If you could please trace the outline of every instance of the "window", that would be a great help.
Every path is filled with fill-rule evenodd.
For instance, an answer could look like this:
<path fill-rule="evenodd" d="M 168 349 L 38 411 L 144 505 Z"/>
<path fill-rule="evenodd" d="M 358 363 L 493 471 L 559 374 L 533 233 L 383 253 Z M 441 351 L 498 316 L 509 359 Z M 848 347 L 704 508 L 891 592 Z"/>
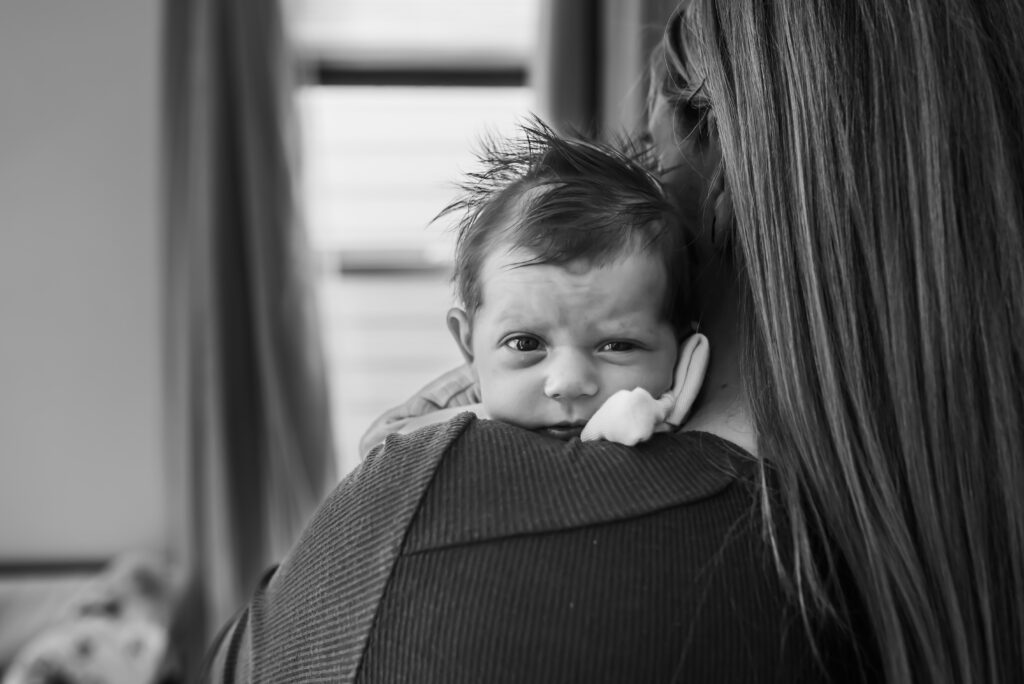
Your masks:
<path fill-rule="evenodd" d="M 446 223 L 430 224 L 439 211 L 454 198 L 455 184 L 472 165 L 481 136 L 508 133 L 536 107 L 528 76 L 539 22 L 537 0 L 285 0 L 292 36 L 310 78 L 297 95 L 302 137 L 304 212 L 314 248 L 325 258 L 320 300 L 338 438 L 339 470 L 343 475 L 358 462 L 357 439 L 379 413 L 405 399 L 425 383 L 462 361 L 443 323 L 451 298 L 447 277 L 453 245 Z"/>
<path fill-rule="evenodd" d="M 454 183 L 470 166 L 482 134 L 508 132 L 535 107 L 527 76 L 530 56 L 534 51 L 538 7 L 535 0 L 450 0 L 429 3 L 418 0 L 292 0 L 289 8 L 295 43 L 312 79 L 300 92 L 298 105 L 303 132 L 304 194 L 308 225 L 316 248 L 341 260 L 342 267 L 405 267 L 446 261 L 452 249 L 445 227 L 429 223 L 452 198 Z"/>

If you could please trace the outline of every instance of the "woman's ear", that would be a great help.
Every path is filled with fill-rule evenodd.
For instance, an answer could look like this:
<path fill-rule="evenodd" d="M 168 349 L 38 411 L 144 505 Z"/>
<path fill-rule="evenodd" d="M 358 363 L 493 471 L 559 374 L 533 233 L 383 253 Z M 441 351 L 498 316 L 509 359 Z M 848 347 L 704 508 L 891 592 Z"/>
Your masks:
<path fill-rule="evenodd" d="M 473 360 L 473 356 L 471 342 L 471 323 L 469 318 L 465 311 L 460 308 L 454 307 L 447 312 L 447 326 L 455 341 L 467 364 L 472 364 Z"/>
<path fill-rule="evenodd" d="M 711 190 L 711 204 L 714 213 L 713 218 L 711 241 L 714 246 L 721 248 L 727 246 L 731 239 L 734 226 L 734 220 L 733 205 L 729 188 L 725 178 L 724 170 L 720 169 L 717 173 L 715 182 Z"/>

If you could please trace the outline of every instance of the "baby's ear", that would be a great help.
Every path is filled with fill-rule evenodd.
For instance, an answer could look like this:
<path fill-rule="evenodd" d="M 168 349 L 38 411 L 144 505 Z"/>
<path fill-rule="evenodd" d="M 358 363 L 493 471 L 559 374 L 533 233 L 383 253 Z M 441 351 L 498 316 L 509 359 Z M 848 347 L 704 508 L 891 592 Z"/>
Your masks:
<path fill-rule="evenodd" d="M 701 390 L 709 361 L 709 342 L 703 334 L 695 333 L 682 342 L 675 370 L 674 383 L 669 393 L 673 398 L 673 404 L 665 421 L 675 427 L 680 426 L 688 415 Z"/>
<path fill-rule="evenodd" d="M 460 308 L 454 307 L 447 312 L 447 326 L 455 341 L 467 364 L 473 364 L 473 356 L 471 342 L 471 323 L 469 318 L 465 311 Z"/>

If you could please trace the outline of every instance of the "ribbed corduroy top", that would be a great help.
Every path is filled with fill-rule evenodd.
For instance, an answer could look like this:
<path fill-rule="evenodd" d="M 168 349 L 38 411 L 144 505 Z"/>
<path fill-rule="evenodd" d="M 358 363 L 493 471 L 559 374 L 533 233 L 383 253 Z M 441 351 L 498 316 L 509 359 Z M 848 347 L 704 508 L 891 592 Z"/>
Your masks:
<path fill-rule="evenodd" d="M 819 641 L 820 659 L 814 658 L 798 614 L 786 600 L 762 535 L 752 456 L 708 433 L 661 434 L 634 448 L 606 442 L 564 441 L 464 413 L 449 423 L 386 439 L 324 502 L 289 555 L 265 577 L 250 603 L 214 647 L 217 657 L 206 681 L 309 682 L 777 682 L 823 681 L 823 666 L 833 682 L 854 678 L 849 645 L 826 636 Z"/>

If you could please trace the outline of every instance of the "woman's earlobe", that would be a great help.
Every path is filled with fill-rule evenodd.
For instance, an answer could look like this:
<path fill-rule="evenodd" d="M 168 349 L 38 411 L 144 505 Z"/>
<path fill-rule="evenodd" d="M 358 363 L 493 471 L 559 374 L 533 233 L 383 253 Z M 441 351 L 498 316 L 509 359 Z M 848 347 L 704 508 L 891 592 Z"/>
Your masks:
<path fill-rule="evenodd" d="M 454 307 L 448 310 L 446 320 L 448 329 L 456 343 L 467 364 L 472 364 L 473 360 L 471 330 L 471 322 L 466 312 L 462 308 Z"/>
<path fill-rule="evenodd" d="M 731 193 L 724 178 L 724 174 L 720 171 L 719 176 L 712 191 L 712 200 L 713 214 L 711 230 L 711 244 L 718 248 L 723 248 L 729 245 L 734 227 L 734 217 Z"/>

